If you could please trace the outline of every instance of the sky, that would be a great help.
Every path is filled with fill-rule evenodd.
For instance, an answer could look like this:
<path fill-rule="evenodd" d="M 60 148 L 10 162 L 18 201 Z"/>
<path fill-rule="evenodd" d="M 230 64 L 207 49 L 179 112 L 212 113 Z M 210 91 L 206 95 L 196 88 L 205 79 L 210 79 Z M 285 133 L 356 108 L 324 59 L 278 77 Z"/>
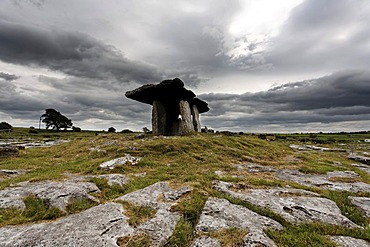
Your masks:
<path fill-rule="evenodd" d="M 186 86 L 209 104 L 210 111 L 201 115 L 202 125 L 217 130 L 252 132 L 329 132 L 370 130 L 370 0 L 189 0 L 185 1 L 171 0 L 105 0 L 0 0 L 0 120 L 21 127 L 38 126 L 39 119 L 47 108 L 54 108 L 72 120 L 75 126 L 92 130 L 106 130 L 113 125 L 118 131 L 125 129 L 140 130 L 144 127 L 151 127 L 151 106 L 128 99 L 124 96 L 125 92 L 149 83 L 158 83 L 165 79 L 181 78 Z"/>

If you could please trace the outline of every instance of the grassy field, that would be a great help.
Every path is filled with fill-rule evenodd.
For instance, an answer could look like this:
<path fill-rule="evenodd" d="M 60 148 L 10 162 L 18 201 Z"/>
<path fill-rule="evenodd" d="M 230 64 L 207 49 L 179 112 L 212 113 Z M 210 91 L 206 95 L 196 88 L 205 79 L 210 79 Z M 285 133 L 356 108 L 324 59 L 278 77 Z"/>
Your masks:
<path fill-rule="evenodd" d="M 97 179 L 94 181 L 103 192 L 97 196 L 102 202 L 109 201 L 119 196 L 145 187 L 159 181 L 169 181 L 172 186 L 191 185 L 194 189 L 173 210 L 181 212 L 184 216 L 179 222 L 167 246 L 188 246 L 194 237 L 193 232 L 206 199 L 210 196 L 225 198 L 232 202 L 246 207 L 258 213 L 275 219 L 284 226 L 283 232 L 268 231 L 267 234 L 280 246 L 335 246 L 325 235 L 346 235 L 370 240 L 369 220 L 350 203 L 347 196 L 357 194 L 306 188 L 295 183 L 276 180 L 272 175 L 260 174 L 251 174 L 237 170 L 232 164 L 253 163 L 281 168 L 295 168 L 306 173 L 324 173 L 335 170 L 352 170 L 361 175 L 360 181 L 370 183 L 370 175 L 351 166 L 352 162 L 346 158 L 346 152 L 297 152 L 289 148 L 289 144 L 308 144 L 365 151 L 370 151 L 370 144 L 362 141 L 370 138 L 370 133 L 346 134 L 284 134 L 263 136 L 248 134 L 197 134 L 181 137 L 154 137 L 150 135 L 136 137 L 138 133 L 131 134 L 86 132 L 77 133 L 69 132 L 57 132 L 41 130 L 36 134 L 29 134 L 28 129 L 16 128 L 12 133 L 0 133 L 0 140 L 10 139 L 25 140 L 29 139 L 44 140 L 69 140 L 69 142 L 46 148 L 34 148 L 21 150 L 18 157 L 0 159 L 0 169 L 21 169 L 30 171 L 17 177 L 0 181 L 0 190 L 21 181 L 37 181 L 51 179 L 56 180 L 65 178 L 67 173 L 86 175 L 109 173 L 98 169 L 98 165 L 105 161 L 128 154 L 144 158 L 135 166 L 120 166 L 109 172 L 126 174 L 131 180 L 125 187 L 107 185 L 106 181 Z M 309 189 L 336 202 L 344 215 L 365 228 L 354 230 L 315 223 L 315 224 L 294 225 L 287 222 L 281 217 L 268 210 L 226 196 L 212 189 L 212 181 L 221 179 L 215 173 L 215 171 L 227 172 L 230 176 L 223 177 L 222 180 L 247 184 L 252 188 L 268 188 L 288 185 L 292 187 Z M 86 201 L 77 201 L 69 206 L 67 213 L 49 207 L 43 202 L 34 198 L 24 198 L 28 209 L 24 211 L 0 209 L 0 226 L 55 219 L 70 213 L 78 212 L 95 205 Z M 226 246 L 234 246 L 245 233 L 241 229 L 230 232 L 226 230 L 214 234 Z M 139 210 L 131 205 L 123 205 L 129 209 L 133 224 L 141 221 L 140 217 L 147 217 L 153 213 L 149 209 Z M 340 167 L 333 166 L 333 162 L 339 162 L 344 165 Z M 145 177 L 135 177 L 136 173 L 146 173 Z M 230 175 L 245 175 L 243 178 L 235 178 Z M 148 243 L 147 239 L 140 239 L 136 242 Z M 146 215 L 140 216 L 141 210 Z M 97 151 L 97 147 L 105 152 Z"/>

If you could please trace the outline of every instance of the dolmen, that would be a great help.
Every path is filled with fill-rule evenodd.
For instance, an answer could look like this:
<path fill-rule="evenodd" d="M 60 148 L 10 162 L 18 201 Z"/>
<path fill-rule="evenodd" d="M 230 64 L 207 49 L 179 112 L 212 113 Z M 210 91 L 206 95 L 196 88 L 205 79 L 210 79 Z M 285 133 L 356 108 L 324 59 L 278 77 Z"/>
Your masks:
<path fill-rule="evenodd" d="M 178 78 L 171 80 L 165 80 L 157 84 L 147 84 L 131 91 L 126 91 L 125 96 L 131 99 L 144 103 L 152 105 L 152 129 L 153 135 L 161 135 L 170 136 L 185 135 L 193 131 L 200 132 L 201 128 L 199 114 L 209 111 L 208 104 L 204 101 L 200 100 L 192 91 L 185 88 L 183 81 Z"/>

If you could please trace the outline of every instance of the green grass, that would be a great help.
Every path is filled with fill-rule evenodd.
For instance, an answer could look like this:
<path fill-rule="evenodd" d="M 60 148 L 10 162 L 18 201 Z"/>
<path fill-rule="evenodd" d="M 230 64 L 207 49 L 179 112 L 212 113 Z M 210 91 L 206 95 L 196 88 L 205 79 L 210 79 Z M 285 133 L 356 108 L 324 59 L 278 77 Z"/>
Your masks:
<path fill-rule="evenodd" d="M 11 225 L 15 225 L 27 223 L 36 222 L 44 220 L 52 220 L 65 215 L 66 214 L 57 208 L 50 207 L 46 201 L 31 196 L 23 198 L 26 208 L 24 209 L 18 209 L 12 208 L 0 209 L 0 226 Z"/>
<path fill-rule="evenodd" d="M 308 188 L 289 181 L 276 180 L 273 174 L 257 173 L 251 174 L 236 169 L 233 164 L 253 163 L 271 166 L 277 169 L 282 168 L 296 169 L 307 174 L 324 174 L 329 171 L 340 170 L 351 170 L 360 174 L 360 180 L 370 184 L 370 175 L 352 166 L 352 161 L 348 160 L 344 152 L 300 152 L 290 149 L 288 144 L 309 144 L 354 150 L 369 151 L 370 145 L 357 140 L 370 139 L 370 134 L 365 133 L 353 134 L 319 134 L 315 135 L 281 134 L 275 136 L 275 141 L 263 140 L 254 135 L 195 134 L 182 137 L 153 137 L 148 135 L 143 139 L 136 139 L 134 134 L 83 132 L 79 133 L 46 131 L 42 130 L 37 134 L 29 134 L 27 128 L 16 128 L 13 133 L 0 133 L 0 139 L 70 140 L 70 142 L 51 147 L 21 150 L 19 156 L 0 159 L 0 169 L 16 169 L 29 170 L 25 174 L 0 181 L 0 189 L 24 181 L 56 180 L 66 178 L 66 173 L 81 175 L 94 175 L 110 173 L 119 173 L 130 177 L 130 182 L 122 187 L 117 185 L 110 186 L 105 179 L 94 178 L 89 181 L 96 183 L 101 192 L 93 195 L 103 203 L 110 201 L 120 196 L 143 188 L 160 181 L 168 181 L 177 187 L 186 185 L 195 188 L 192 192 L 181 198 L 177 205 L 172 207 L 172 211 L 177 212 L 182 216 L 166 246 L 189 246 L 194 238 L 194 230 L 205 202 L 209 196 L 223 198 L 280 222 L 285 227 L 281 233 L 269 229 L 268 234 L 279 246 L 335 246 L 325 235 L 345 235 L 369 239 L 368 219 L 348 200 L 348 196 L 354 193 L 337 192 Z M 365 228 L 353 230 L 319 224 L 311 224 L 293 225 L 287 222 L 280 216 L 267 209 L 227 196 L 212 189 L 213 180 L 221 180 L 235 183 L 251 188 L 266 188 L 290 186 L 296 188 L 308 189 L 316 192 L 336 203 L 344 215 Z M 0 226 L 21 224 L 55 219 L 73 213 L 80 212 L 97 204 L 88 200 L 74 200 L 67 208 L 67 212 L 48 207 L 47 203 L 35 198 L 26 198 L 26 210 L 0 209 Z M 113 158 L 124 156 L 126 154 L 141 157 L 141 161 L 135 166 L 120 166 L 111 171 L 98 170 L 98 165 Z M 124 205 L 132 218 L 130 225 L 136 226 L 153 216 L 154 212 L 147 208 Z M 149 246 L 150 242 L 145 234 L 120 239 L 121 246 Z M 221 239 L 232 234 L 226 230 L 214 234 Z M 237 243 L 243 233 L 239 232 L 233 238 Z M 223 171 L 225 176 L 217 176 L 214 172 L 218 170 Z M 288 162 L 286 158 L 296 158 L 296 162 Z M 146 173 L 144 177 L 134 176 L 140 173 Z M 336 166 L 333 162 L 340 162 L 343 166 Z M 347 146 L 338 145 L 343 143 Z"/>

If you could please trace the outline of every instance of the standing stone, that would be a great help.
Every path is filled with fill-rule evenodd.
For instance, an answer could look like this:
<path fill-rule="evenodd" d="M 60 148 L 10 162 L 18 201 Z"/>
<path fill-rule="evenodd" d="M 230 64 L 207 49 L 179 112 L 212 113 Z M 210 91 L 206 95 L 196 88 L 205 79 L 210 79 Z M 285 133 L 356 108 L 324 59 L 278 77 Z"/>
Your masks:
<path fill-rule="evenodd" d="M 196 105 L 192 105 L 191 110 L 191 114 L 192 114 L 194 130 L 197 132 L 201 132 L 201 126 L 199 118 L 199 111 L 197 106 Z"/>
<path fill-rule="evenodd" d="M 154 135 L 171 135 L 175 136 L 180 135 L 185 135 L 193 131 L 200 131 L 201 127 L 199 119 L 199 114 L 209 111 L 208 103 L 197 98 L 195 94 L 190 90 L 186 89 L 183 82 L 180 79 L 176 78 L 172 80 L 165 80 L 158 84 L 150 84 L 142 86 L 134 90 L 125 93 L 126 97 L 143 103 L 153 105 L 152 116 L 152 129 Z"/>
<path fill-rule="evenodd" d="M 180 110 L 181 119 L 180 126 L 180 131 L 181 131 L 180 135 L 183 135 L 191 132 L 194 131 L 194 127 L 191 118 L 191 112 L 189 102 L 184 100 L 181 100 L 179 104 Z"/>
<path fill-rule="evenodd" d="M 159 101 L 153 101 L 152 116 L 152 130 L 154 135 L 165 135 L 166 133 L 166 127 L 167 127 L 166 123 L 167 117 L 167 113 L 165 108 L 163 104 Z"/>

